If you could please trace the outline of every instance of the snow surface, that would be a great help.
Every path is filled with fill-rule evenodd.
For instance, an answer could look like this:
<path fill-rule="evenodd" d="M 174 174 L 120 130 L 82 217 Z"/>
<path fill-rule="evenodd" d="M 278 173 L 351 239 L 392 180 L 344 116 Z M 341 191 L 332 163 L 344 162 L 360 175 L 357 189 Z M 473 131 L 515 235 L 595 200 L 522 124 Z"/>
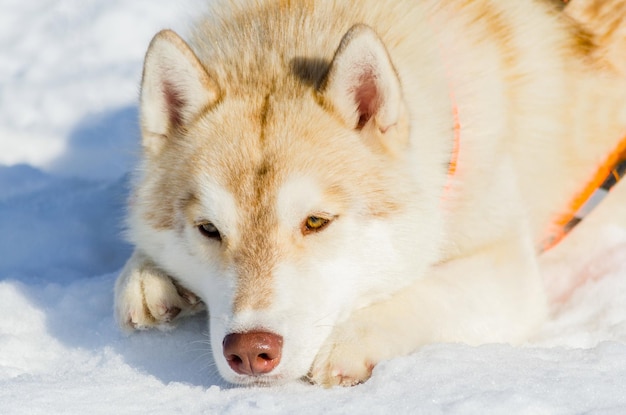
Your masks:
<path fill-rule="evenodd" d="M 185 24 L 203 7 L 190 1 L 144 0 L 0 0 L 0 414 L 124 414 L 128 413 L 281 414 L 389 414 L 579 414 L 626 414 L 626 230 L 612 228 L 611 239 L 622 246 L 586 265 L 596 274 L 563 303 L 537 339 L 524 346 L 492 345 L 473 347 L 457 344 L 427 346 L 412 355 L 379 364 L 370 381 L 357 387 L 326 390 L 300 382 L 272 388 L 238 388 L 225 385 L 217 375 L 209 350 L 205 317 L 190 318 L 172 332 L 146 332 L 126 337 L 118 331 L 112 316 L 112 289 L 115 277 L 131 250 L 119 236 L 128 179 L 138 148 L 136 99 L 143 54 L 152 35 L 162 27 L 171 27 L 185 34 Z M 561 260 L 557 267 L 563 275 L 573 271 L 570 262 Z"/>

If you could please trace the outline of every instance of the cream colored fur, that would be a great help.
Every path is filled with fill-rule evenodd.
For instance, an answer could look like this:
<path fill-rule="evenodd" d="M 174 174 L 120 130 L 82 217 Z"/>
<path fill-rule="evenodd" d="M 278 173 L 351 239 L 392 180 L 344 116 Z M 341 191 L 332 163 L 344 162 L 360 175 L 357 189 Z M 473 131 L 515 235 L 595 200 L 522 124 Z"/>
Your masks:
<path fill-rule="evenodd" d="M 626 3 L 622 0 L 573 0 L 568 2 L 565 12 L 590 33 L 592 41 L 598 46 L 593 50 L 593 57 L 598 60 L 601 65 L 620 72 L 626 76 L 626 26 L 623 22 L 626 11 Z"/>
<path fill-rule="evenodd" d="M 537 258 L 554 222 L 626 131 L 626 83 L 621 76 L 601 68 L 580 31 L 551 5 L 535 1 L 457 0 L 328 2 L 253 0 L 221 3 L 196 26 L 188 44 L 170 30 L 156 35 L 147 53 L 142 84 L 141 114 L 144 154 L 129 207 L 129 237 L 137 248 L 116 283 L 116 315 L 124 328 L 168 327 L 173 318 L 203 309 L 193 292 L 208 304 L 214 358 L 223 378 L 236 383 L 279 383 L 303 377 L 324 385 L 348 385 L 367 380 L 373 366 L 382 360 L 409 353 L 431 342 L 520 342 L 532 335 L 546 317 L 547 300 Z M 221 344 L 226 335 L 257 330 L 275 333 L 284 339 L 280 364 L 269 373 L 255 377 L 232 372 L 222 355 Z M 322 218 L 328 225 L 316 232 L 307 227 L 308 217 Z M 460 125 L 458 157 L 454 155 L 456 123 Z M 456 171 L 450 176 L 449 162 L 456 161 Z"/>

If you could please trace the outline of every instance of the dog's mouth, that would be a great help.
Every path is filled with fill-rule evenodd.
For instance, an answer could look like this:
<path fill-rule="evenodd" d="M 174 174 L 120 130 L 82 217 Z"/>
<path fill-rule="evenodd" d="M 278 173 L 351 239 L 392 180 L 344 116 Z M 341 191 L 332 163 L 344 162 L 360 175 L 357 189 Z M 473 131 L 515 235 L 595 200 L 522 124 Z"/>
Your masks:
<path fill-rule="evenodd" d="M 242 374 L 230 372 L 225 378 L 228 382 L 238 386 L 249 387 L 269 387 L 283 385 L 287 383 L 293 382 L 305 384 L 317 384 L 310 370 L 305 374 L 290 371 L 278 370 L 278 369 L 269 373 L 259 374 Z"/>
<path fill-rule="evenodd" d="M 239 386 L 250 387 L 266 387 L 277 386 L 285 383 L 291 380 L 280 374 L 275 374 L 273 375 L 237 375 L 234 379 L 230 380 L 230 382 Z"/>

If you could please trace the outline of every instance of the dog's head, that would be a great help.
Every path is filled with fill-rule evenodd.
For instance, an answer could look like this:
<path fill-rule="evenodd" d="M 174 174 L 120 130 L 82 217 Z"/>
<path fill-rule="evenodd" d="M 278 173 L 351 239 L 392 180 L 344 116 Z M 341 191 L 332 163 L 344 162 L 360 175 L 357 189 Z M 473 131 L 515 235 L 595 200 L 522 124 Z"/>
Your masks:
<path fill-rule="evenodd" d="M 144 160 L 131 205 L 130 232 L 133 241 L 184 285 L 202 297 L 209 305 L 211 341 L 217 366 L 225 379 L 237 383 L 270 383 L 304 377 L 334 325 L 348 317 L 351 311 L 385 297 L 407 283 L 407 273 L 419 274 L 433 257 L 436 207 L 415 182 L 405 153 L 409 145 L 408 117 L 397 75 L 382 42 L 370 27 L 357 25 L 348 32 L 316 82 L 304 82 L 292 65 L 276 76 L 277 68 L 268 68 L 268 74 L 250 73 L 246 84 L 234 85 L 212 74 L 212 62 L 201 62 L 188 45 L 172 31 L 163 31 L 154 38 L 146 55 L 142 85 L 141 108 Z"/>

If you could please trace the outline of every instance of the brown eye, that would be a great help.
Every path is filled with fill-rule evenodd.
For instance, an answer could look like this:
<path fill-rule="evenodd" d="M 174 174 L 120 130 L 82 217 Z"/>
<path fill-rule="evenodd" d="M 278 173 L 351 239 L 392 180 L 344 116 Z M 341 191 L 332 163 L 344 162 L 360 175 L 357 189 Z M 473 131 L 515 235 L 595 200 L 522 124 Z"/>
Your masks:
<path fill-rule="evenodd" d="M 302 233 L 305 235 L 323 230 L 332 220 L 316 216 L 308 216 L 304 222 L 302 228 Z"/>
<path fill-rule="evenodd" d="M 201 234 L 207 238 L 212 239 L 219 241 L 221 241 L 221 235 L 218 229 L 210 222 L 206 222 L 198 225 L 197 226 L 198 229 Z"/>

